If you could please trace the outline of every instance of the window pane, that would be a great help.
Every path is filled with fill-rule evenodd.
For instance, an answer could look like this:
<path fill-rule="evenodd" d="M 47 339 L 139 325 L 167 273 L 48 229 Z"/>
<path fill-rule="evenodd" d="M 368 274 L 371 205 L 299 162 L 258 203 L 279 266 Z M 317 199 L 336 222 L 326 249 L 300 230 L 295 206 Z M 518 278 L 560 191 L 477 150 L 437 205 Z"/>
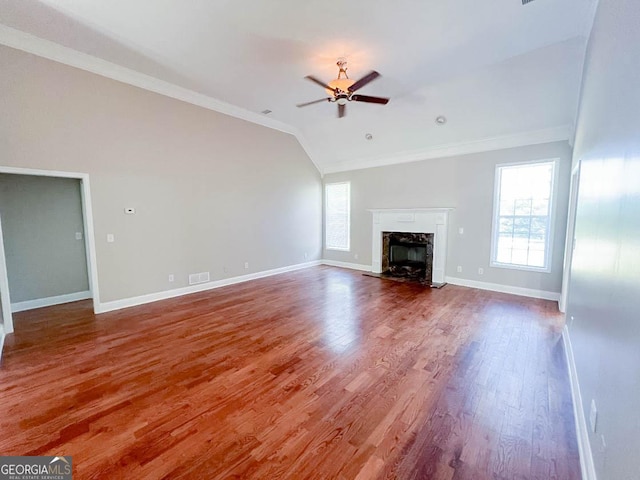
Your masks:
<path fill-rule="evenodd" d="M 499 230 L 501 234 L 511 234 L 513 231 L 514 226 L 514 222 L 512 217 L 500 217 L 500 223 Z"/>
<path fill-rule="evenodd" d="M 515 215 L 529 215 L 531 211 L 531 207 L 532 199 L 524 199 L 520 198 L 515 200 Z"/>
<path fill-rule="evenodd" d="M 546 199 L 537 199 L 533 202 L 532 209 L 532 214 L 535 215 L 548 215 L 549 202 L 549 198 L 544 198 Z"/>
<path fill-rule="evenodd" d="M 326 248 L 331 249 L 349 249 L 350 208 L 350 183 L 326 184 L 325 195 L 326 208 L 325 210 Z"/>
<path fill-rule="evenodd" d="M 494 237 L 494 262 L 501 264 L 540 268 L 546 268 L 549 236 L 550 212 L 554 166 L 554 162 L 537 163 L 497 167 L 497 204 Z"/>
<path fill-rule="evenodd" d="M 502 215 L 511 215 L 511 216 L 515 214 L 515 202 L 512 200 L 504 200 L 500 202 L 500 210 L 499 214 Z"/>
<path fill-rule="evenodd" d="M 501 236 L 498 241 L 497 252 L 497 261 L 501 263 L 510 263 L 511 261 L 512 241 L 511 237 L 503 237 Z"/>

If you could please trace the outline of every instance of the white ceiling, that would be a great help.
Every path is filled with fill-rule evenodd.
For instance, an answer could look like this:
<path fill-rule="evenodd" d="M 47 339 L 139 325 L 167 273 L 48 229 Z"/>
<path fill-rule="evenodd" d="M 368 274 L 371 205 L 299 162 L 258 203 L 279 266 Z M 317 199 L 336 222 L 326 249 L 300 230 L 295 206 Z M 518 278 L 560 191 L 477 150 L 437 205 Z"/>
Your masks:
<path fill-rule="evenodd" d="M 189 0 L 62 0 L 22 1 L 0 0 L 0 23 L 7 26 L 257 113 L 269 108 L 269 117 L 292 127 L 316 164 L 325 172 L 425 157 L 457 145 L 495 144 L 495 138 L 554 138 L 569 130 L 575 117 L 585 44 L 595 0 L 538 0 L 523 6 L 520 0 L 321 0 Z M 324 89 L 302 78 L 310 73 L 328 82 L 337 75 L 336 58 L 347 57 L 350 77 L 358 78 L 374 68 L 383 75 L 358 93 L 391 97 L 387 106 L 350 102 L 347 117 L 338 120 L 335 104 L 323 103 L 299 109 L 294 104 L 326 97 Z M 437 126 L 433 120 L 438 114 L 447 116 L 447 125 Z M 373 140 L 365 140 L 365 133 L 373 134 Z"/>

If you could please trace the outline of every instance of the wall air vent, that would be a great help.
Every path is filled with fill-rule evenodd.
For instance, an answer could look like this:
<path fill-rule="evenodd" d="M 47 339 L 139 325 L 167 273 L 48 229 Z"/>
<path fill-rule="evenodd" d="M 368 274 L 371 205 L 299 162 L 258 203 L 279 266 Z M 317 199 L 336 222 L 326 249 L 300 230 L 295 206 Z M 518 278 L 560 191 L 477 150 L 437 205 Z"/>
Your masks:
<path fill-rule="evenodd" d="M 189 277 L 189 283 L 190 285 L 207 282 L 210 281 L 210 277 L 209 272 L 204 272 L 202 273 L 190 274 Z"/>

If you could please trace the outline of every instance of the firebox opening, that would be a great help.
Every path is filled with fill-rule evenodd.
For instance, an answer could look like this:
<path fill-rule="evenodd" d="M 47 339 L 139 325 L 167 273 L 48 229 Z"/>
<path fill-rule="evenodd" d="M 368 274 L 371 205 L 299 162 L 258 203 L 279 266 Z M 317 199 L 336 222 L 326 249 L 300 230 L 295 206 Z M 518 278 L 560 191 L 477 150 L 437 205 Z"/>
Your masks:
<path fill-rule="evenodd" d="M 419 282 L 425 284 L 430 284 L 432 280 L 433 246 L 433 234 L 396 232 L 383 232 L 383 241 L 382 276 Z"/>
<path fill-rule="evenodd" d="M 405 245 L 399 244 L 390 246 L 390 262 L 393 264 L 399 264 L 420 266 L 426 263 L 427 249 L 425 245 L 411 244 Z"/>

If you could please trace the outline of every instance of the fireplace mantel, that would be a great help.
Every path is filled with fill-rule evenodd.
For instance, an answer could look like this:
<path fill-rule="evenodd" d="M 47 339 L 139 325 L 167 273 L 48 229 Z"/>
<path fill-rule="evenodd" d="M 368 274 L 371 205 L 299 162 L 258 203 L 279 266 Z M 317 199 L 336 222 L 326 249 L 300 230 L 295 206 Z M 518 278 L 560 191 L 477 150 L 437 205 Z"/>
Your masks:
<path fill-rule="evenodd" d="M 400 209 L 369 209 L 373 216 L 372 253 L 372 272 L 381 274 L 382 246 L 382 232 L 388 231 L 393 232 L 430 233 L 434 234 L 432 282 L 436 284 L 445 284 L 448 223 L 448 214 L 454 208 L 404 208 Z"/>

